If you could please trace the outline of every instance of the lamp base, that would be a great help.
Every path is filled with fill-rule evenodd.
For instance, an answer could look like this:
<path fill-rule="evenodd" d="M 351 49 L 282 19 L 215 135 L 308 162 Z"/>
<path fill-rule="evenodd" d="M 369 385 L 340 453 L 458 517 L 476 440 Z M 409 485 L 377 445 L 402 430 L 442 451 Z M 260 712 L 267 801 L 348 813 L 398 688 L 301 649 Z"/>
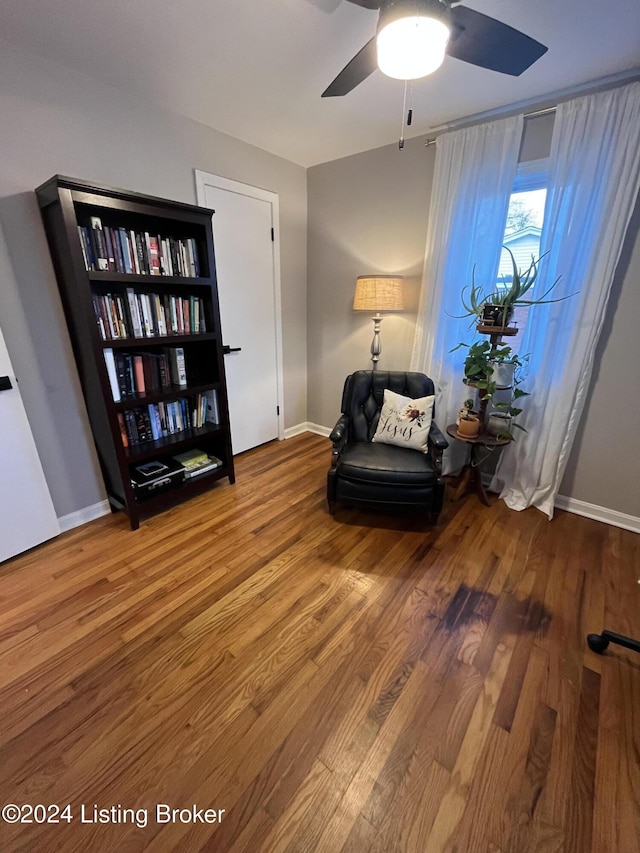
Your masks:
<path fill-rule="evenodd" d="M 378 363 L 380 357 L 381 351 L 380 328 L 383 317 L 378 313 L 373 316 L 374 334 L 371 346 L 371 359 L 373 363 L 373 370 L 377 369 Z"/>

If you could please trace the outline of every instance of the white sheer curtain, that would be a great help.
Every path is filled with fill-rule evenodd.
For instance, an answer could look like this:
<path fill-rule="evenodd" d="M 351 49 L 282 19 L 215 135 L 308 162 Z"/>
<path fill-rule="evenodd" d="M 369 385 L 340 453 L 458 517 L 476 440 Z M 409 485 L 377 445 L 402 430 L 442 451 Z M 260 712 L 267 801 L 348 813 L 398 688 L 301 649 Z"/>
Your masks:
<path fill-rule="evenodd" d="M 640 186 L 640 82 L 578 99 L 558 106 L 555 119 L 541 252 L 547 252 L 535 290 L 541 292 L 561 274 L 563 279 L 553 293 L 558 296 L 580 291 L 575 297 L 556 304 L 532 307 L 521 351 L 531 353 L 529 376 L 525 384 L 531 395 L 523 400 L 524 415 L 518 420 L 529 430 L 503 453 L 492 486 L 503 484 L 501 495 L 509 507 L 519 510 L 534 505 L 551 517 L 556 497 L 584 405 L 592 372 L 595 347 L 601 331 L 613 277 Z"/>
<path fill-rule="evenodd" d="M 455 319 L 462 311 L 461 290 L 471 282 L 475 265 L 475 282 L 491 287 L 496 278 L 509 199 L 516 169 L 523 124 L 522 115 L 498 121 L 444 134 L 437 139 L 434 184 L 432 189 L 424 271 L 411 368 L 427 373 L 435 382 L 437 423 L 442 429 L 455 420 L 455 415 L 468 393 L 463 383 L 464 350 L 450 354 L 451 348 L 461 341 L 471 343 L 476 336 L 471 319 Z M 445 474 L 462 465 L 463 443 L 452 443 L 444 458 Z"/>

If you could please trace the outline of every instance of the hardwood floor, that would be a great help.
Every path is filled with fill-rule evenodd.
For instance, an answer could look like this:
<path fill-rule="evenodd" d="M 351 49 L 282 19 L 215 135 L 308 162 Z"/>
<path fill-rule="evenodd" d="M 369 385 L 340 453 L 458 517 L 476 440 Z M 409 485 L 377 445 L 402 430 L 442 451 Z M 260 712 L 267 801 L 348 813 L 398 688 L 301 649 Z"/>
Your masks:
<path fill-rule="evenodd" d="M 640 635 L 639 535 L 560 512 L 551 524 L 538 511 L 510 512 L 501 501 L 484 508 L 474 496 L 447 506 L 437 529 L 410 520 L 361 514 L 344 508 L 329 517 L 324 499 L 330 442 L 308 434 L 238 457 L 237 481 L 150 520 L 134 533 L 120 514 L 96 521 L 0 566 L 0 800 L 4 803 L 56 804 L 73 819 L 55 824 L 0 824 L 1 851 L 162 851 L 376 853 L 533 853 L 632 853 L 640 850 L 640 656 L 613 645 L 602 657 L 588 650 L 584 635 L 604 629 Z M 170 821 L 157 803 L 178 809 L 225 810 Z"/>

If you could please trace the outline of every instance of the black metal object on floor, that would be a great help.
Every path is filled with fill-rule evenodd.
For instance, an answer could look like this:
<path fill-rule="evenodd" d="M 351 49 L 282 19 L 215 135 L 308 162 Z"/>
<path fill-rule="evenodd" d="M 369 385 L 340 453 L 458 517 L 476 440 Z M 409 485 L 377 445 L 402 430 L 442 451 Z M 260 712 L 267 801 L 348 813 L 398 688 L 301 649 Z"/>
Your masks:
<path fill-rule="evenodd" d="M 610 642 L 617 644 L 635 651 L 640 652 L 640 641 L 605 630 L 600 634 L 589 634 L 587 637 L 587 642 L 591 650 L 600 654 L 607 648 Z"/>

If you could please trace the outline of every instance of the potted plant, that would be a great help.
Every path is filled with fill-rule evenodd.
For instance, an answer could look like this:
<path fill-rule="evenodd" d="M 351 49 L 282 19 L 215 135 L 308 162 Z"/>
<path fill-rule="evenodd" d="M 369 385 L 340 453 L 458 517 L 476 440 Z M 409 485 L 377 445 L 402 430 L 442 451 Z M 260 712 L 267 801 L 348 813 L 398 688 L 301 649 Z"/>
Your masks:
<path fill-rule="evenodd" d="M 523 367 L 529 356 L 521 357 L 515 353 L 509 345 L 500 343 L 493 345 L 487 340 L 470 345 L 462 342 L 449 351 L 453 352 L 463 347 L 467 347 L 469 351 L 464 364 L 465 375 L 463 381 L 468 385 L 475 387 L 484 392 L 481 396 L 492 395 L 496 389 L 504 389 L 510 387 L 513 383 L 516 369 Z"/>
<path fill-rule="evenodd" d="M 481 424 L 480 418 L 477 415 L 470 413 L 463 415 L 461 414 L 458 422 L 457 431 L 460 436 L 466 438 L 476 438 L 480 432 Z"/>
<path fill-rule="evenodd" d="M 488 433 L 496 436 L 513 438 L 511 427 L 524 429 L 512 420 L 523 411 L 514 403 L 528 394 L 519 387 L 522 380 L 522 369 L 528 360 L 528 356 L 520 356 L 514 352 L 510 346 L 500 343 L 494 345 L 487 341 L 481 341 L 473 344 L 460 343 L 450 351 L 453 352 L 463 347 L 469 348 L 464 364 L 464 376 L 463 381 L 467 386 L 477 388 L 480 402 L 479 427 L 486 420 L 485 427 Z M 494 411 L 486 419 L 486 409 L 488 404 L 499 391 L 511 391 L 508 401 L 503 400 L 493 404 Z M 461 409 L 458 419 L 462 420 L 464 416 Z M 473 401 L 467 400 L 464 407 Z"/>
<path fill-rule="evenodd" d="M 522 408 L 516 405 L 517 401 L 530 394 L 519 387 L 522 380 L 520 367 L 523 365 L 520 361 L 515 372 L 511 386 L 507 389 L 509 393 L 507 399 L 501 400 L 492 400 L 493 411 L 489 414 L 486 424 L 486 431 L 497 438 L 506 438 L 512 441 L 515 440 L 513 429 L 518 429 L 526 433 L 526 429 L 515 420 L 522 412 Z"/>
<path fill-rule="evenodd" d="M 456 424 L 458 424 L 461 417 L 465 418 L 469 415 L 476 415 L 477 413 L 473 411 L 474 405 L 474 400 L 470 398 L 465 400 L 461 408 L 458 413 Z"/>
<path fill-rule="evenodd" d="M 547 298 L 560 280 L 560 275 L 540 297 L 536 299 L 526 298 L 537 279 L 540 263 L 545 255 L 540 256 L 536 261 L 534 255 L 528 268 L 523 274 L 518 268 L 513 253 L 508 247 L 504 246 L 511 258 L 513 274 L 510 286 L 506 281 L 503 288 L 486 291 L 475 282 L 475 265 L 472 274 L 472 284 L 463 289 L 461 299 L 465 312 L 456 318 L 472 317 L 473 323 L 501 328 L 506 328 L 511 320 L 515 306 L 529 306 L 557 302 L 569 298 L 572 294 L 554 299 Z"/>
<path fill-rule="evenodd" d="M 522 357 L 515 353 L 510 346 L 501 343 L 494 346 L 489 355 L 489 361 L 492 366 L 492 371 L 491 380 L 495 385 L 496 389 L 505 389 L 511 387 L 514 383 L 514 377 L 516 370 L 522 367 L 527 360 L 528 356 Z"/>
<path fill-rule="evenodd" d="M 464 377 L 463 381 L 466 385 L 477 388 L 481 398 L 491 395 L 495 390 L 495 383 L 492 378 L 493 374 L 493 366 L 490 359 L 492 347 L 489 341 L 483 341 L 472 344 L 460 343 L 450 351 L 454 352 L 462 347 L 468 347 L 468 352 L 464 364 Z"/>

